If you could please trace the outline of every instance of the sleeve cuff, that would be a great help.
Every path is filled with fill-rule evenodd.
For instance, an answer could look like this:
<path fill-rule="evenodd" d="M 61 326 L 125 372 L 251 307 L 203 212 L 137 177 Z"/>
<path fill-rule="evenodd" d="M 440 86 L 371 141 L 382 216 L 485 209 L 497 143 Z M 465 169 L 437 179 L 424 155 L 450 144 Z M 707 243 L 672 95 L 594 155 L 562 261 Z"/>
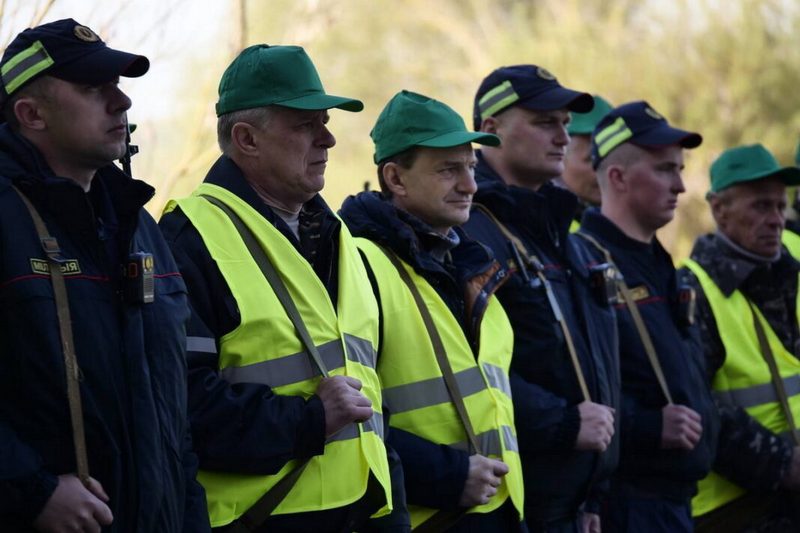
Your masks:
<path fill-rule="evenodd" d="M 580 414 L 577 406 L 570 406 L 564 410 L 563 418 L 555 435 L 555 443 L 556 447 L 574 449 L 580 429 Z"/>

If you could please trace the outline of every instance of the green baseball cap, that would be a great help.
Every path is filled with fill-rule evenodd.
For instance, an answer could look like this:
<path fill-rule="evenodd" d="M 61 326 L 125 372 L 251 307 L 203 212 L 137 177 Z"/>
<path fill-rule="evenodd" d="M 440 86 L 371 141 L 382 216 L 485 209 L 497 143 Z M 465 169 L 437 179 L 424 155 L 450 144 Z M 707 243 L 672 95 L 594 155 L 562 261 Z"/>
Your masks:
<path fill-rule="evenodd" d="M 604 99 L 597 95 L 593 95 L 594 107 L 588 112 L 583 113 L 575 112 L 571 112 L 571 120 L 568 126 L 567 130 L 570 135 L 584 135 L 591 136 L 596 126 L 605 115 L 612 110 L 612 106 Z"/>
<path fill-rule="evenodd" d="M 306 110 L 321 110 L 335 108 L 356 112 L 363 110 L 363 103 L 355 99 L 326 94 L 314 65 L 302 47 L 296 46 L 273 46 L 263 44 L 251 46 L 243 50 L 225 71 L 219 85 L 219 100 L 216 105 L 217 116 L 243 109 L 249 109 L 273 105 Z"/>
<path fill-rule="evenodd" d="M 420 146 L 438 148 L 447 148 L 473 142 L 496 147 L 500 144 L 500 138 L 493 134 L 468 131 L 464 121 L 460 115 L 444 103 L 414 92 L 403 90 L 395 95 L 384 108 L 370 134 L 375 146 L 374 160 L 376 164 L 390 157 L 414 146 Z"/>
<path fill-rule="evenodd" d="M 710 169 L 711 181 L 711 192 L 715 193 L 737 184 L 768 178 L 777 178 L 785 184 L 790 186 L 800 184 L 800 170 L 796 167 L 781 167 L 773 155 L 762 144 L 755 144 L 737 147 L 724 151 L 712 164 Z"/>

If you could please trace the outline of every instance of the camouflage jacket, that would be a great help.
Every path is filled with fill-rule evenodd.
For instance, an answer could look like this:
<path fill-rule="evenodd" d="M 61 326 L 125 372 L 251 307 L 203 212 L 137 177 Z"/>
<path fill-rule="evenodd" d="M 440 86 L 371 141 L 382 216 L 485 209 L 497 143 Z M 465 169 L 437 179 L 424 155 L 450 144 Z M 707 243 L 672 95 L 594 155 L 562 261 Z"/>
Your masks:
<path fill-rule="evenodd" d="M 690 257 L 701 265 L 726 296 L 738 289 L 758 307 L 786 348 L 800 359 L 800 332 L 795 318 L 800 265 L 784 248 L 779 259 L 770 263 L 759 263 L 740 253 L 717 233 L 698 237 Z M 747 414 L 743 409 L 717 402 L 721 423 L 715 470 L 746 489 L 753 490 L 775 489 L 788 470 L 793 446 L 768 430 Z M 682 281 L 694 287 L 697 293 L 697 309 L 695 319 L 698 323 L 707 363 L 709 383 L 725 361 L 725 351 L 713 313 L 696 277 L 684 267 L 681 272 Z"/>

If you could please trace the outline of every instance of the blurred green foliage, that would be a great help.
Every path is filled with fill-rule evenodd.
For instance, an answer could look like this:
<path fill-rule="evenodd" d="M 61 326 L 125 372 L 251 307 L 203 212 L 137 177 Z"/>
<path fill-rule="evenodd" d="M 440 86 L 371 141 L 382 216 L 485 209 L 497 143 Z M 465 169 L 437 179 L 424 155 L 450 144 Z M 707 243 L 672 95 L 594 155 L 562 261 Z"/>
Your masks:
<path fill-rule="evenodd" d="M 157 213 L 168 197 L 191 192 L 216 156 L 213 109 L 216 81 L 243 43 L 298 44 L 305 47 L 316 64 L 328 92 L 361 98 L 366 110 L 356 114 L 333 110 L 330 126 L 338 141 L 331 153 L 324 196 L 335 210 L 346 195 L 360 191 L 366 181 L 377 187 L 369 132 L 384 103 L 401 88 L 417 91 L 449 103 L 471 124 L 472 97 L 483 76 L 503 64 L 532 63 L 546 67 L 566 86 L 602 95 L 615 104 L 644 98 L 675 125 L 703 133 L 704 145 L 686 154 L 686 188 L 676 220 L 661 231 L 661 238 L 677 258 L 686 256 L 695 237 L 713 227 L 703 195 L 707 189 L 707 167 L 723 149 L 743 143 L 762 142 L 785 164 L 792 164 L 800 130 L 800 42 L 800 4 L 787 0 L 677 0 L 670 2 L 631 0 L 503 0 L 491 1 L 465 0 L 276 0 L 247 2 L 240 0 L 231 4 L 232 15 L 225 30 L 243 37 L 239 43 L 209 51 L 198 50 L 198 65 L 187 65 L 185 106 L 167 125 L 159 125 L 158 144 L 143 155 L 161 180 L 151 180 L 161 191 L 150 209 Z"/>

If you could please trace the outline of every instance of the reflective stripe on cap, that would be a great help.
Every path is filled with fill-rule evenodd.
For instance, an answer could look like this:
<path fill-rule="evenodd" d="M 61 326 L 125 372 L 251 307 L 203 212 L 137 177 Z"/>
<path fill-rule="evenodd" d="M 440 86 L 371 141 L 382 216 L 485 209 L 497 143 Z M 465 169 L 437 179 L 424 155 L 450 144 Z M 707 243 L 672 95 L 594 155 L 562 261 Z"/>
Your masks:
<path fill-rule="evenodd" d="M 478 103 L 481 119 L 484 120 L 519 100 L 519 96 L 515 91 L 510 81 L 506 80 L 483 95 L 480 99 Z"/>
<path fill-rule="evenodd" d="M 10 58 L 0 69 L 0 74 L 7 94 L 11 95 L 24 84 L 32 78 L 48 68 L 54 64 L 54 60 L 49 55 L 41 41 L 36 41 L 29 47 Z"/>
<path fill-rule="evenodd" d="M 610 125 L 605 128 L 595 135 L 594 141 L 598 150 L 598 154 L 601 158 L 606 156 L 612 150 L 632 137 L 633 133 L 621 116 Z"/>

